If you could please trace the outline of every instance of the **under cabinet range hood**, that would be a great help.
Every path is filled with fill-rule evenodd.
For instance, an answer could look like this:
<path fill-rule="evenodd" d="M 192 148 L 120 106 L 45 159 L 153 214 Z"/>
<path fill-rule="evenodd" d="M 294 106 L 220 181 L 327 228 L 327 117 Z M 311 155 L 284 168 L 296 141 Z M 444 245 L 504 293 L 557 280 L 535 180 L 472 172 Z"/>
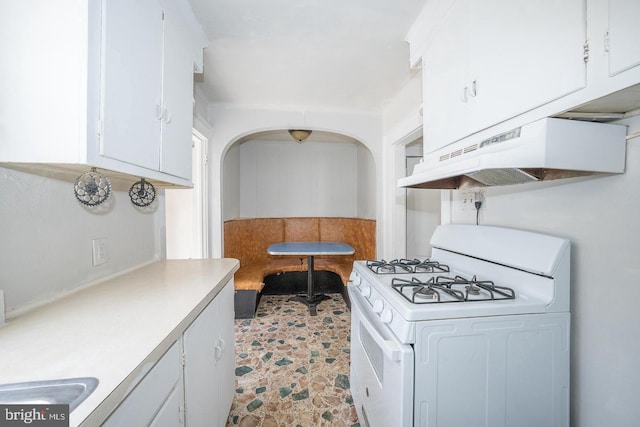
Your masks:
<path fill-rule="evenodd" d="M 603 173 L 623 173 L 625 165 L 626 141 L 626 126 L 552 118 L 545 118 L 483 140 L 474 141 L 469 137 L 426 155 L 424 161 L 415 166 L 413 174 L 398 181 L 399 187 L 442 189 L 454 189 L 469 187 L 506 185 Z"/>

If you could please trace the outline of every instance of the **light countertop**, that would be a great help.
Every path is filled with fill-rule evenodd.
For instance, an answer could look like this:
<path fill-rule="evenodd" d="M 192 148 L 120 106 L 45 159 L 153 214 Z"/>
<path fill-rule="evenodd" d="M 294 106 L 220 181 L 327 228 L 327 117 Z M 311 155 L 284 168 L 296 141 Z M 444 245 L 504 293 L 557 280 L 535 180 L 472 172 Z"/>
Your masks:
<path fill-rule="evenodd" d="M 8 320 L 6 325 L 0 327 L 0 384 L 80 377 L 97 377 L 100 383 L 95 391 L 70 414 L 70 426 L 100 424 L 173 343 L 179 338 L 188 326 L 233 276 L 240 264 L 234 259 L 209 259 L 205 260 L 179 260 L 159 261 L 79 291 L 66 297 Z"/>

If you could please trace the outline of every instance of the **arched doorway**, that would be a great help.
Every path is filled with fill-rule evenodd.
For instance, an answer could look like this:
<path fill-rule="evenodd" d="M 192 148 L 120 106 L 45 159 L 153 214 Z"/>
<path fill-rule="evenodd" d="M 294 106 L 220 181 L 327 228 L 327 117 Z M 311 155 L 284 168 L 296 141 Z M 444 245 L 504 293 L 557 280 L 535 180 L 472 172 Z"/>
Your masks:
<path fill-rule="evenodd" d="M 296 141 L 283 129 L 252 133 L 239 139 L 229 147 L 222 161 L 222 220 L 246 217 L 336 216 L 376 219 L 376 169 L 372 154 L 365 146 L 354 138 L 333 132 L 315 131 L 302 144 Z"/>

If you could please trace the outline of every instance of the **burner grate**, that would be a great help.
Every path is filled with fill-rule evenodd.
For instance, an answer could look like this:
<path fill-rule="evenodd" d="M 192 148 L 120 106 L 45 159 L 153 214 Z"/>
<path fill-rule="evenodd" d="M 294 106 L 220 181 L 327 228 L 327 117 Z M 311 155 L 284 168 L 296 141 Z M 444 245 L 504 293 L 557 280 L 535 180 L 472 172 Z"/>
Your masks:
<path fill-rule="evenodd" d="M 415 259 L 396 259 L 389 261 L 383 260 L 374 260 L 366 261 L 367 267 L 376 274 L 396 274 L 419 273 L 442 273 L 449 272 L 449 267 L 436 261 L 432 261 L 428 259 L 423 260 Z"/>
<path fill-rule="evenodd" d="M 478 281 L 474 275 L 472 279 L 467 279 L 461 276 L 450 277 L 444 276 L 431 277 L 426 283 L 414 277 L 409 280 L 398 278 L 393 278 L 391 286 L 407 300 L 412 303 L 419 304 L 465 302 L 485 301 L 515 299 L 515 293 L 513 289 L 507 287 L 495 285 L 492 281 Z M 443 299 L 446 294 L 447 298 Z"/>

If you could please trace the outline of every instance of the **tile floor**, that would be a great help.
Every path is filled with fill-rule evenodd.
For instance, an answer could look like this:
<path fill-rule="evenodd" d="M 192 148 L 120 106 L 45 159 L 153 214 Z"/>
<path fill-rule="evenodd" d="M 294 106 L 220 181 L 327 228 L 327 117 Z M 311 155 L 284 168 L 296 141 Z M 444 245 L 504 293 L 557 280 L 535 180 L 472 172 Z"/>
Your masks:
<path fill-rule="evenodd" d="M 300 427 L 332 426 L 339 427 L 360 427 L 349 389 L 350 314 L 340 294 L 331 294 L 331 300 L 323 301 L 318 307 L 316 316 L 310 316 L 307 307 L 302 304 L 288 301 L 290 296 L 262 295 L 255 319 L 239 319 L 235 321 L 236 359 L 236 392 L 227 426 Z"/>

